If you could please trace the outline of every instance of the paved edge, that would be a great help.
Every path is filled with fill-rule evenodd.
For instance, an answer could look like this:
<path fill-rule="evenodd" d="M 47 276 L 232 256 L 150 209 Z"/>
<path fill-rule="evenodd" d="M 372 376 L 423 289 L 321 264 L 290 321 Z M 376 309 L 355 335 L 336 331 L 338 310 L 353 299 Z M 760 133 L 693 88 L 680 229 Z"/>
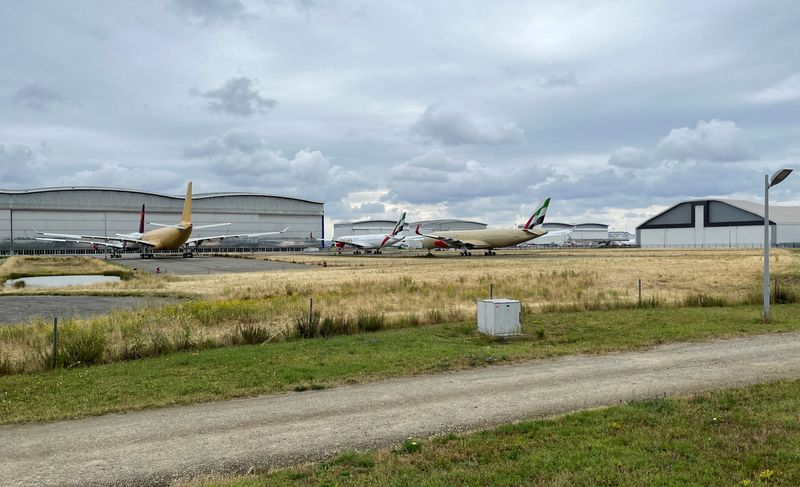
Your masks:
<path fill-rule="evenodd" d="M 592 356 L 574 356 L 510 365 L 500 365 L 435 375 L 408 377 L 318 391 L 249 398 L 43 424 L 0 426 L 0 485 L 166 485 L 177 479 L 206 475 L 243 473 L 253 468 L 261 470 L 321 459 L 343 450 L 388 447 L 409 436 L 424 437 L 451 432 L 471 431 L 501 424 L 666 395 L 681 394 L 800 377 L 800 333 L 795 332 L 706 342 L 669 344 L 651 350 Z"/>

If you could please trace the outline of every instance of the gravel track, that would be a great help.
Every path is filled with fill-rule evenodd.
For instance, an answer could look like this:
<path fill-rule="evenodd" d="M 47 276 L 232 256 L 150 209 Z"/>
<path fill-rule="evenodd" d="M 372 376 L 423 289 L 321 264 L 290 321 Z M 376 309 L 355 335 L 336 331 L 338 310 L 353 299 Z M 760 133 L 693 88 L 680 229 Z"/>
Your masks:
<path fill-rule="evenodd" d="M 206 474 L 243 472 L 323 458 L 341 450 L 387 446 L 409 436 L 422 437 L 449 432 L 473 430 L 499 424 L 664 395 L 673 395 L 790 378 L 800 378 L 800 332 L 705 342 L 663 345 L 648 351 L 595 356 L 576 356 L 511 365 L 493 366 L 445 374 L 395 379 L 327 390 L 258 397 L 50 423 L 0 427 L 0 485 L 165 485 L 176 479 Z"/>

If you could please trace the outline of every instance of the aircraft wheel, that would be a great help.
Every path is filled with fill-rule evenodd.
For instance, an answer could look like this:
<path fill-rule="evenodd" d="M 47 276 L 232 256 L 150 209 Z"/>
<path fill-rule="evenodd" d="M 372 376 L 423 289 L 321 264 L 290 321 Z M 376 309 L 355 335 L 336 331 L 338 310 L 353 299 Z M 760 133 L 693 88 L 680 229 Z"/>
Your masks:
<path fill-rule="evenodd" d="M 188 252 L 188 258 L 193 258 L 193 254 L 192 252 Z"/>

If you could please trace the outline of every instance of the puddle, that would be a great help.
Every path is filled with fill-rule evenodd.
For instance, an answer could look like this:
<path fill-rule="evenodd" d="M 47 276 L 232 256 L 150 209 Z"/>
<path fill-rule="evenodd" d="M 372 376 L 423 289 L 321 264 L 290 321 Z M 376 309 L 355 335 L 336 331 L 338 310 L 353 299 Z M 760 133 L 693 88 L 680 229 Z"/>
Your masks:
<path fill-rule="evenodd" d="M 62 276 L 53 276 L 27 277 L 6 281 L 4 287 L 9 288 L 13 288 L 15 283 L 20 281 L 25 283 L 25 287 L 58 287 L 78 285 L 83 285 L 114 282 L 120 281 L 120 276 L 84 275 L 66 275 Z"/>

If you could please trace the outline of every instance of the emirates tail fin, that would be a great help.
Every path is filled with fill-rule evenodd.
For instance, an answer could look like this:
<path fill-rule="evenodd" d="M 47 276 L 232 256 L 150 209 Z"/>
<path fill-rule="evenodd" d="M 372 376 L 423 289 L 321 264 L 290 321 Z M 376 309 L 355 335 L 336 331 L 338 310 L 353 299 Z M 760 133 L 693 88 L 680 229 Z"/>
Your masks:
<path fill-rule="evenodd" d="M 543 224 L 547 210 L 550 201 L 550 197 L 547 197 L 541 205 L 537 208 L 533 214 L 529 219 L 524 226 L 524 230 L 529 230 L 535 227 Z"/>

